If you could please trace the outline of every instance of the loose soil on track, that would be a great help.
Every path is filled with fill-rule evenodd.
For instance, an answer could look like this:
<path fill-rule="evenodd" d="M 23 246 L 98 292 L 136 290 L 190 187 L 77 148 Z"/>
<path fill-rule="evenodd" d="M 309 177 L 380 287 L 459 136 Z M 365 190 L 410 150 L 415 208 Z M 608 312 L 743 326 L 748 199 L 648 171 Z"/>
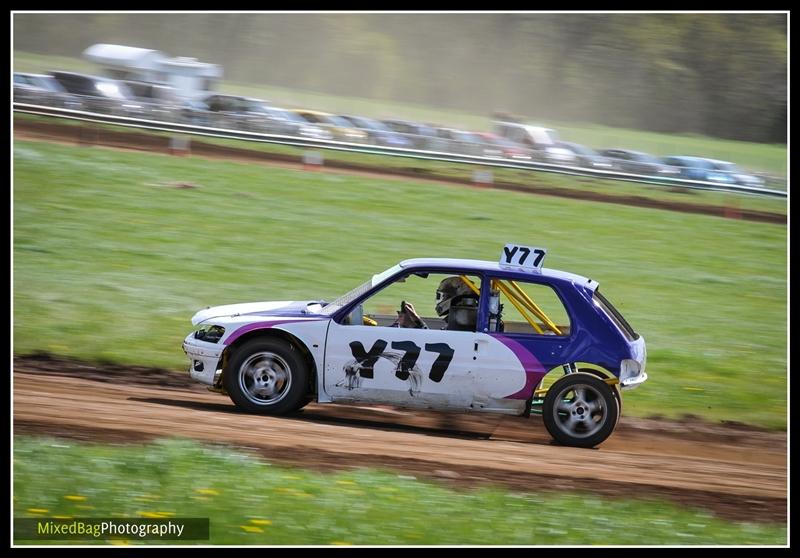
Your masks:
<path fill-rule="evenodd" d="M 554 446 L 539 417 L 530 418 L 409 411 L 382 406 L 362 407 L 311 404 L 290 417 L 253 416 L 237 410 L 226 396 L 210 392 L 181 372 L 134 366 L 92 364 L 44 355 L 28 355 L 14 358 L 14 433 L 56 436 L 91 442 L 138 443 L 164 437 L 183 437 L 214 444 L 230 444 L 256 453 L 269 461 L 323 471 L 364 467 L 381 468 L 461 487 L 492 484 L 525 491 L 588 491 L 612 497 L 663 498 L 682 505 L 705 508 L 726 519 L 755 522 L 785 522 L 787 510 L 787 434 L 733 423 L 713 424 L 695 418 L 673 421 L 624 417 L 612 437 L 595 450 Z"/>

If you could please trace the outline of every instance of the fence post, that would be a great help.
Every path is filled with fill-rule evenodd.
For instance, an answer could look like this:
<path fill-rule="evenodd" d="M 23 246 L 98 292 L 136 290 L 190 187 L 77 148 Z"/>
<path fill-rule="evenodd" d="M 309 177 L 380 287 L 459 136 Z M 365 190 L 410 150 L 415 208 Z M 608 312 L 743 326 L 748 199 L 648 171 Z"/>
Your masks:
<path fill-rule="evenodd" d="M 727 200 L 723 211 L 723 215 L 728 218 L 737 219 L 741 219 L 741 212 L 739 208 L 739 204 L 738 200 Z"/>
<path fill-rule="evenodd" d="M 473 171 L 472 178 L 473 185 L 480 187 L 490 187 L 493 183 L 493 174 L 491 170 L 483 169 L 478 169 Z"/>
<path fill-rule="evenodd" d="M 303 168 L 305 170 L 319 170 L 322 166 L 324 162 L 324 158 L 321 152 L 317 151 L 305 151 L 302 156 Z"/>
<path fill-rule="evenodd" d="M 190 151 L 190 138 L 186 136 L 171 136 L 169 142 L 169 155 L 177 155 L 181 156 L 188 155 Z"/>

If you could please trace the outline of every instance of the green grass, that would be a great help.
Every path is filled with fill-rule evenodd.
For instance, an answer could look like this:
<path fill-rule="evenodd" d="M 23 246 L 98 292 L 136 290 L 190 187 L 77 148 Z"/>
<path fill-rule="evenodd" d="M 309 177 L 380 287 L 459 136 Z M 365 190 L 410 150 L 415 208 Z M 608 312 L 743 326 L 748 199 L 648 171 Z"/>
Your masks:
<path fill-rule="evenodd" d="M 210 539 L 196 544 L 319 545 L 458 545 L 786 545 L 786 525 L 725 522 L 707 512 L 650 499 L 608 499 L 589 494 L 548 492 L 524 493 L 498 488 L 483 488 L 458 491 L 408 477 L 368 469 L 328 474 L 275 466 L 230 448 L 205 446 L 183 440 L 164 440 L 145 446 L 87 445 L 59 440 L 17 437 L 14 443 L 14 517 L 24 517 L 202 517 L 210 517 Z M 14 541 L 18 544 L 33 544 L 41 541 Z M 72 541 L 79 545 L 94 541 Z"/>
<path fill-rule="evenodd" d="M 564 175 L 553 173 L 479 166 L 409 158 L 345 152 L 333 150 L 320 150 L 325 160 L 350 163 L 374 167 L 378 172 L 384 169 L 413 171 L 419 173 L 420 178 L 453 178 L 472 181 L 475 170 L 490 170 L 495 184 L 509 183 L 533 190 L 541 187 L 580 192 L 589 191 L 622 198 L 634 196 L 661 201 L 695 205 L 710 205 L 787 214 L 787 199 L 757 195 L 672 188 L 666 185 L 647 184 Z M 308 149 L 282 145 L 212 138 L 197 138 L 200 142 L 271 153 L 289 154 L 299 157 Z M 775 189 L 781 189 L 780 185 L 771 187 Z"/>
<path fill-rule="evenodd" d="M 507 183 L 533 190 L 540 188 L 558 189 L 565 193 L 589 191 L 620 198 L 633 196 L 673 203 L 697 205 L 711 205 L 735 209 L 764 211 L 786 215 L 787 211 L 787 199 L 746 194 L 693 190 L 682 188 L 673 189 L 665 185 L 652 185 L 574 176 L 510 169 L 490 168 L 496 184 Z M 409 158 L 329 150 L 321 150 L 326 162 L 352 163 L 377 170 L 414 171 L 420 178 L 472 180 L 476 169 L 490 169 L 488 167 Z M 205 137 L 199 137 L 192 141 L 272 154 L 290 155 L 300 160 L 307 149 L 284 145 Z M 50 117 L 16 113 L 13 120 L 34 122 L 53 121 Z M 61 126 L 87 126 L 83 122 L 64 119 L 58 121 Z M 127 133 L 146 135 L 172 136 L 166 132 L 139 132 L 126 129 Z M 118 126 L 97 124 L 100 128 L 120 131 Z"/>
<path fill-rule="evenodd" d="M 191 330 L 190 315 L 204 306 L 261 300 L 332 298 L 406 257 L 464 257 L 495 260 L 503 244 L 512 241 L 548 247 L 547 266 L 591 276 L 648 342 L 648 383 L 626 395 L 626 414 L 677 416 L 688 412 L 713 420 L 732 420 L 785 429 L 787 360 L 787 228 L 783 226 L 516 193 L 345 176 L 235 163 L 17 141 L 14 152 L 14 351 L 22 354 L 43 350 L 74 357 L 184 369 L 181 340 Z M 168 185 L 173 182 L 192 183 L 198 188 L 177 189 Z"/>
<path fill-rule="evenodd" d="M 658 155 L 692 155 L 729 160 L 754 171 L 786 176 L 787 154 L 786 145 L 771 145 L 718 139 L 694 135 L 665 134 L 609 127 L 588 123 L 573 123 L 550 121 L 541 121 L 537 123 L 558 130 L 562 139 L 588 145 L 598 149 L 611 147 L 635 149 Z M 394 118 L 409 119 L 474 130 L 489 130 L 491 125 L 489 115 L 474 115 L 441 108 L 393 101 L 328 95 L 319 92 L 296 90 L 262 84 L 231 83 L 226 81 L 221 83 L 220 90 L 225 93 L 251 96 L 268 100 L 274 104 L 290 107 L 309 108 L 341 114 L 358 114 L 379 118 Z M 97 66 L 83 59 L 42 55 L 24 52 L 14 52 L 14 71 L 43 72 L 55 69 L 92 73 L 100 71 Z"/>

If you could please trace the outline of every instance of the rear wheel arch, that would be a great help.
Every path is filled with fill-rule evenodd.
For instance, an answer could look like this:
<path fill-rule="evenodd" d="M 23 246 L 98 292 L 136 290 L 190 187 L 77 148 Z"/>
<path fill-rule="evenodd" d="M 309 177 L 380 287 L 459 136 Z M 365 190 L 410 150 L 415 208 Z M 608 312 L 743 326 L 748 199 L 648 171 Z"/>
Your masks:
<path fill-rule="evenodd" d="M 618 379 L 611 371 L 600 365 L 589 362 L 578 361 L 571 363 L 564 363 L 549 369 L 533 392 L 532 401 L 538 400 L 541 401 L 544 397 L 547 389 L 558 380 L 565 375 L 565 367 L 573 368 L 574 372 L 590 374 L 599 378 L 609 385 L 616 396 L 619 406 L 618 421 L 622 414 L 622 405 L 623 407 L 622 394 Z"/>

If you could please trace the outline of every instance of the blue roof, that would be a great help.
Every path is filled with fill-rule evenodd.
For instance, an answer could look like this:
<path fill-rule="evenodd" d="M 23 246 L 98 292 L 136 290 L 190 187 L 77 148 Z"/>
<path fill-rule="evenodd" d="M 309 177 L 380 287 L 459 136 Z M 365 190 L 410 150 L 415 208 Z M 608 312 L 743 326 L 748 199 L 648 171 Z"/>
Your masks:
<path fill-rule="evenodd" d="M 571 282 L 593 290 L 599 286 L 597 282 L 584 276 L 548 268 L 543 268 L 539 271 L 512 266 L 504 266 L 497 262 L 481 260 L 448 258 L 413 258 L 399 262 L 400 267 L 412 269 L 417 268 L 436 268 L 458 270 L 470 269 L 476 271 L 489 272 L 501 274 L 511 273 L 529 275 L 533 277 L 542 277 Z"/>

